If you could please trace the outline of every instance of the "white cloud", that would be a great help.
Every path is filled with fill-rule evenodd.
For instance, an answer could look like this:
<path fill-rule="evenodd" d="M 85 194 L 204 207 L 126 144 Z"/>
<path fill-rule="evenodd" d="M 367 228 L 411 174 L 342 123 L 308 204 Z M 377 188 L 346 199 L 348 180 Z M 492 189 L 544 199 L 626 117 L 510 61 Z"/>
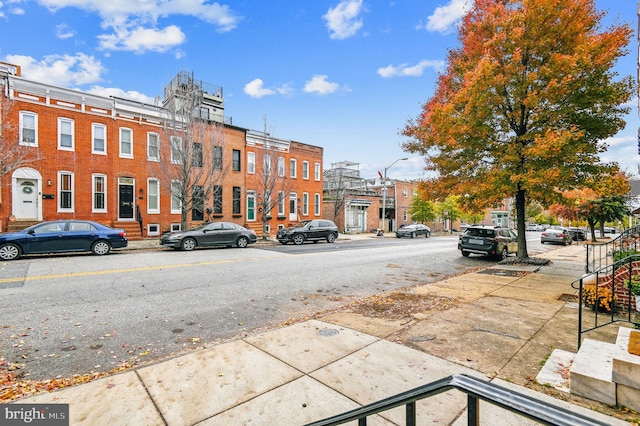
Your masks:
<path fill-rule="evenodd" d="M 248 95 L 255 98 L 260 98 L 264 96 L 271 95 L 275 94 L 275 90 L 263 88 L 264 84 L 262 79 L 257 78 L 248 83 L 244 87 L 244 92 Z"/>
<path fill-rule="evenodd" d="M 93 86 L 87 90 L 87 92 L 95 95 L 104 96 L 112 96 L 129 99 L 141 102 L 150 104 L 154 104 L 155 99 L 136 91 L 125 91 L 121 89 L 117 88 L 108 88 L 100 86 Z"/>
<path fill-rule="evenodd" d="M 97 14 L 103 19 L 102 27 L 112 32 L 99 36 L 101 48 L 105 49 L 133 51 L 137 53 L 142 53 L 146 51 L 165 52 L 176 46 L 185 42 L 186 37 L 179 27 L 173 24 L 163 29 L 157 28 L 158 19 L 178 15 L 190 16 L 214 25 L 218 32 L 227 32 L 233 30 L 237 25 L 241 17 L 232 12 L 228 6 L 206 0 L 49 0 L 36 0 L 42 5 L 54 12 L 60 9 L 70 7 Z"/>
<path fill-rule="evenodd" d="M 257 78 L 248 83 L 244 87 L 244 93 L 252 97 L 256 98 L 260 98 L 266 96 L 277 94 L 284 95 L 289 95 L 293 93 L 293 89 L 290 83 L 287 83 L 273 89 L 264 87 L 264 83 L 262 79 Z"/>
<path fill-rule="evenodd" d="M 329 30 L 331 39 L 345 39 L 355 35 L 357 31 L 361 28 L 363 24 L 362 19 L 358 19 L 360 14 L 363 10 L 362 5 L 362 0 L 343 0 L 334 8 L 330 8 L 323 17 L 327 22 L 327 26 Z"/>
<path fill-rule="evenodd" d="M 60 24 L 56 26 L 56 37 L 60 39 L 66 39 L 71 38 L 75 36 L 75 31 L 74 31 L 66 24 Z"/>
<path fill-rule="evenodd" d="M 451 0 L 449 4 L 445 6 L 441 6 L 437 7 L 432 15 L 427 18 L 426 30 L 431 31 L 445 33 L 450 32 L 455 24 L 470 10 L 473 5 L 473 0 Z"/>
<path fill-rule="evenodd" d="M 161 30 L 154 28 L 145 28 L 139 27 L 132 30 L 121 28 L 114 34 L 98 36 L 101 48 L 107 50 L 115 50 L 132 51 L 139 54 L 147 51 L 151 51 L 163 53 L 178 45 L 182 44 L 187 38 L 184 34 L 177 26 L 171 25 Z"/>
<path fill-rule="evenodd" d="M 421 60 L 418 64 L 411 66 L 404 64 L 398 66 L 388 65 L 387 67 L 379 68 L 377 72 L 381 77 L 386 78 L 405 76 L 421 76 L 426 68 L 432 68 L 436 71 L 440 72 L 444 69 L 445 65 L 444 61 L 440 60 Z"/>
<path fill-rule="evenodd" d="M 30 56 L 16 55 L 7 55 L 3 60 L 9 63 L 20 65 L 22 74 L 24 78 L 64 87 L 70 87 L 78 85 L 92 84 L 102 80 L 102 74 L 106 71 L 100 61 L 94 57 L 81 53 L 75 55 L 53 55 L 45 56 L 40 62 Z"/>
<path fill-rule="evenodd" d="M 328 76 L 324 75 L 314 75 L 312 79 L 306 82 L 303 90 L 307 93 L 316 93 L 322 95 L 330 94 L 336 92 L 340 88 L 338 83 L 332 83 L 327 80 Z"/>

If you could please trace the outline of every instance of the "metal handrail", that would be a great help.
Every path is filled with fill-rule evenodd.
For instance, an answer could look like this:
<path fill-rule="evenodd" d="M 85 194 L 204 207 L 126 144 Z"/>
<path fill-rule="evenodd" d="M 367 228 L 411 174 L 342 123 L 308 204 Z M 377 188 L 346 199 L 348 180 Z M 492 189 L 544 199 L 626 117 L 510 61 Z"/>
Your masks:
<path fill-rule="evenodd" d="M 590 273 L 611 266 L 615 258 L 617 253 L 621 253 L 628 250 L 637 251 L 640 249 L 640 225 L 626 229 L 614 239 L 606 243 L 590 244 L 586 245 L 587 250 L 586 259 L 585 272 Z"/>
<path fill-rule="evenodd" d="M 571 283 L 571 287 L 578 290 L 578 350 L 582 342 L 582 336 L 587 332 L 618 322 L 629 323 L 640 328 L 640 323 L 632 320 L 631 297 L 630 293 L 625 308 L 626 314 L 626 318 L 620 315 L 616 316 L 615 301 L 615 289 L 620 283 L 617 272 L 624 268 L 628 269 L 627 275 L 629 278 L 636 274 L 640 273 L 640 268 L 634 270 L 634 263 L 640 262 L 640 253 L 636 254 L 632 254 L 624 258 L 607 265 L 595 271 L 586 274 Z M 583 329 L 584 291 L 584 285 L 594 285 L 595 289 L 594 326 Z M 609 313 L 600 314 L 599 309 L 599 295 L 600 287 L 598 284 L 603 276 L 611 276 L 611 290 L 609 304 L 612 308 Z M 625 279 L 622 279 L 622 283 L 627 289 L 628 287 Z M 606 320 L 601 321 L 600 317 L 611 317 Z"/>
<path fill-rule="evenodd" d="M 341 414 L 307 424 L 306 426 L 323 426 L 338 425 L 357 420 L 359 426 L 366 426 L 368 417 L 399 406 L 405 405 L 406 426 L 416 426 L 416 401 L 433 396 L 454 389 L 464 392 L 467 396 L 467 425 L 480 425 L 480 408 L 479 401 L 482 400 L 541 423 L 551 425 L 606 425 L 608 424 L 538 399 L 477 378 L 462 374 L 456 374 L 373 403 Z"/>

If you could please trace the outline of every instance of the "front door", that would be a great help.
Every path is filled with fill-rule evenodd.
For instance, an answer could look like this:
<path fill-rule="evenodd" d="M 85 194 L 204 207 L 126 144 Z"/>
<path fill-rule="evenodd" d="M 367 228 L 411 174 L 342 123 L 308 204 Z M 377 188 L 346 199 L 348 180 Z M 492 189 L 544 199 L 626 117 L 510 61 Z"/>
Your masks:
<path fill-rule="evenodd" d="M 17 186 L 17 202 L 14 208 L 14 214 L 17 220 L 23 220 L 28 219 L 33 220 L 38 220 L 38 202 L 39 198 L 37 181 L 33 179 L 22 179 L 20 178 L 16 180 Z"/>
<path fill-rule="evenodd" d="M 289 220 L 292 221 L 298 221 L 297 208 L 297 194 L 292 192 L 291 194 L 290 192 L 289 205 Z"/>
<path fill-rule="evenodd" d="M 134 220 L 134 190 L 133 179 L 120 178 L 118 192 L 119 190 L 119 203 L 118 216 L 119 220 Z"/>

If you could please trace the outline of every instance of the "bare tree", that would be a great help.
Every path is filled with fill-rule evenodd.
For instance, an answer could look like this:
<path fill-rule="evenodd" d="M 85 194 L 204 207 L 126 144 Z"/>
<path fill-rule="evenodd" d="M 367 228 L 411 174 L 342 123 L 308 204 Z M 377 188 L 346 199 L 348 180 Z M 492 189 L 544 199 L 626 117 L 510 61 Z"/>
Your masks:
<path fill-rule="evenodd" d="M 165 101 L 166 118 L 162 139 L 170 143 L 164 143 L 160 152 L 160 161 L 154 164 L 155 171 L 162 179 L 162 183 L 172 195 L 172 200 L 179 200 L 181 211 L 181 229 L 187 229 L 188 213 L 192 211 L 192 220 L 205 220 L 205 212 L 222 213 L 222 183 L 229 167 L 230 161 L 224 161 L 224 124 L 201 117 L 200 113 L 203 103 L 203 95 L 202 88 L 190 79 L 177 86 L 170 100 Z"/>
<path fill-rule="evenodd" d="M 19 131 L 17 121 L 9 118 L 11 112 L 14 107 L 14 102 L 8 95 L 6 81 L 4 82 L 0 96 L 0 178 L 14 170 L 25 166 L 32 165 L 41 158 L 37 148 L 19 144 Z"/>
<path fill-rule="evenodd" d="M 264 126 L 263 139 L 263 145 L 261 167 L 256 167 L 257 186 L 257 206 L 262 215 L 262 239 L 266 241 L 268 234 L 268 223 L 272 216 L 271 211 L 283 202 L 286 207 L 288 196 L 292 186 L 291 180 L 286 178 L 286 161 L 284 156 L 282 155 L 281 144 L 267 133 L 267 124 L 266 117 L 263 117 Z"/>

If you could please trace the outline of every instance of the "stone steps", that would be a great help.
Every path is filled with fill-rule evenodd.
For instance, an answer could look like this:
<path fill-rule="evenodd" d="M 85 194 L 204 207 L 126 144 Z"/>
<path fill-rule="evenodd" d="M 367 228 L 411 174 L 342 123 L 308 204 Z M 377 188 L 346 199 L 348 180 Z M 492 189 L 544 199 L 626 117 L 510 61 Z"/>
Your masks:
<path fill-rule="evenodd" d="M 624 406 L 640 413 L 640 356 L 631 354 L 628 350 L 631 333 L 640 331 L 627 327 L 620 327 L 618 333 L 615 344 L 588 339 L 584 340 L 577 354 L 555 349 L 536 378 L 539 383 L 551 385 L 560 390 L 568 391 L 573 394 L 610 405 Z"/>

